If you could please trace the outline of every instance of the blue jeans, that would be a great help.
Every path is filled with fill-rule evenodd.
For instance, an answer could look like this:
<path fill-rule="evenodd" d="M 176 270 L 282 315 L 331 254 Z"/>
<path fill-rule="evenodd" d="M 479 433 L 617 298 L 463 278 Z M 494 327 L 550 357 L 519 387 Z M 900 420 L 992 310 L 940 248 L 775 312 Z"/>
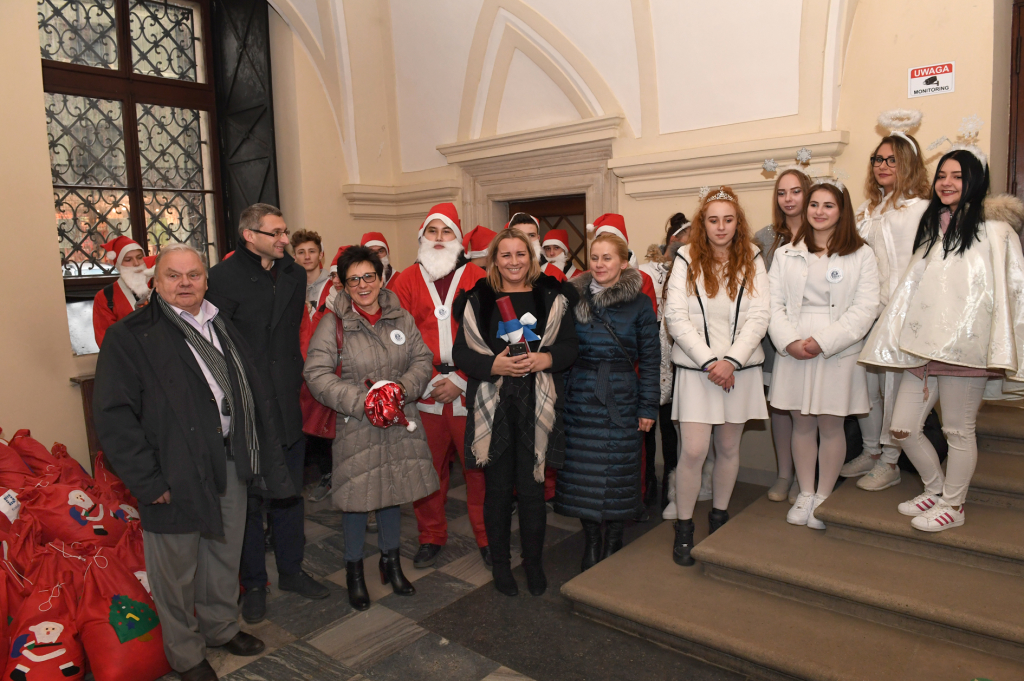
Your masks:
<path fill-rule="evenodd" d="M 345 562 L 356 562 L 362 560 L 364 556 L 364 547 L 368 513 L 362 512 L 344 512 L 343 517 L 343 526 L 345 546 L 344 556 Z M 381 552 L 398 549 L 400 538 L 400 506 L 392 506 L 375 511 L 378 524 L 378 541 Z"/>
<path fill-rule="evenodd" d="M 262 511 L 266 508 L 269 523 L 273 526 L 276 563 L 279 575 L 295 575 L 301 571 L 304 554 L 304 507 L 302 489 L 305 455 L 305 440 L 304 437 L 285 449 L 285 461 L 298 496 L 282 499 L 264 500 L 260 497 L 249 495 L 245 531 L 240 569 L 240 583 L 246 589 L 265 586 L 268 580 Z"/>

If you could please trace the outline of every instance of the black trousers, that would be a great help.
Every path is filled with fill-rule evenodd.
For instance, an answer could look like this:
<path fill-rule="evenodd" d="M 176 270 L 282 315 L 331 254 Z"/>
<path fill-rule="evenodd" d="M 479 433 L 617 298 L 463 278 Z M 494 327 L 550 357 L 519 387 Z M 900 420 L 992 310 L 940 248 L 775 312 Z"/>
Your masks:
<path fill-rule="evenodd" d="M 518 501 L 518 510 L 523 563 L 540 565 L 546 529 L 546 509 L 544 499 L 544 483 L 536 481 L 533 476 L 535 457 L 533 436 L 535 425 L 532 413 L 532 400 L 508 399 L 499 404 L 495 420 L 503 419 L 496 429 L 502 436 L 497 444 L 492 439 L 492 461 L 484 468 L 485 482 L 484 522 L 494 565 L 509 565 L 511 560 L 510 552 L 512 508 L 514 493 Z"/>
<path fill-rule="evenodd" d="M 333 440 L 309 435 L 305 435 L 306 442 L 305 459 L 305 465 L 316 465 L 321 476 L 332 472 L 332 450 Z"/>
<path fill-rule="evenodd" d="M 670 402 L 659 407 L 658 428 L 661 434 L 664 464 L 663 476 L 667 476 L 676 467 L 678 458 L 678 439 L 674 424 L 671 419 L 672 403 Z M 655 474 L 656 442 L 656 430 L 653 428 L 645 434 L 646 475 L 648 479 Z"/>

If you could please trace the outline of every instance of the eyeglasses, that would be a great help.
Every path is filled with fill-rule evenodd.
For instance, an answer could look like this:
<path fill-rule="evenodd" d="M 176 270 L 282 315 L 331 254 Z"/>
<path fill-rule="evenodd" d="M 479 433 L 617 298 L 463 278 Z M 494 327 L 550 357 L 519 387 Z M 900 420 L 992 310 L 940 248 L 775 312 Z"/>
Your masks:
<path fill-rule="evenodd" d="M 352 287 L 358 286 L 359 282 L 362 281 L 368 284 L 372 284 L 377 279 L 377 275 L 374 271 L 360 276 L 355 276 L 349 277 L 344 280 L 347 286 Z"/>
<path fill-rule="evenodd" d="M 276 230 L 272 232 L 268 232 L 257 229 L 252 229 L 248 231 L 250 231 L 271 237 L 276 240 L 282 236 L 289 236 L 291 232 L 287 229 L 281 230 Z"/>
<path fill-rule="evenodd" d="M 874 167 L 880 167 L 884 162 L 887 166 L 891 168 L 896 167 L 896 157 L 894 156 L 883 157 L 879 155 L 870 157 L 871 162 Z"/>

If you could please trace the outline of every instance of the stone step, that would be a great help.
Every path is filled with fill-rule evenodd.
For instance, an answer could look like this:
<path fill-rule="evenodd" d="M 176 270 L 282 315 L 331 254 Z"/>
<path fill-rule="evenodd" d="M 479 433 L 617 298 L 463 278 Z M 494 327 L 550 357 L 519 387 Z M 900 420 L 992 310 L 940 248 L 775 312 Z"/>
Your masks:
<path fill-rule="evenodd" d="M 881 679 L 927 679 L 931 681 L 965 681 L 978 677 L 999 680 L 1024 679 L 1024 664 L 1011 659 L 866 620 L 755 589 L 707 577 L 699 566 L 684 568 L 671 562 L 672 523 L 663 523 L 606 560 L 565 584 L 561 590 L 579 614 L 759 679 L 819 681 L 877 681 Z"/>
<path fill-rule="evenodd" d="M 963 526 L 935 533 L 924 532 L 911 528 L 910 518 L 897 513 L 897 505 L 921 493 L 922 485 L 914 475 L 904 475 L 901 484 L 880 492 L 866 492 L 851 484 L 842 484 L 815 513 L 827 526 L 826 534 L 832 537 L 956 563 L 1024 577 L 1024 511 L 984 504 L 969 504 L 965 505 L 966 521 Z"/>
<path fill-rule="evenodd" d="M 979 449 L 989 451 L 1020 455 L 1024 455 L 1024 403 L 1016 402 L 990 402 L 984 404 L 979 412 L 976 424 L 976 429 Z"/>
<path fill-rule="evenodd" d="M 713 578 L 758 589 L 848 615 L 1023 661 L 1024 657 L 1024 580 L 1018 577 L 912 555 L 888 549 L 838 540 L 818 531 L 786 524 L 785 516 L 790 507 L 761 498 L 696 547 L 692 553 L 703 565 L 706 573 Z"/>
<path fill-rule="evenodd" d="M 968 496 L 968 503 L 979 503 L 1011 509 L 1024 512 L 1024 457 L 1018 454 L 987 450 L 981 450 L 979 454 L 978 464 L 972 478 Z"/>

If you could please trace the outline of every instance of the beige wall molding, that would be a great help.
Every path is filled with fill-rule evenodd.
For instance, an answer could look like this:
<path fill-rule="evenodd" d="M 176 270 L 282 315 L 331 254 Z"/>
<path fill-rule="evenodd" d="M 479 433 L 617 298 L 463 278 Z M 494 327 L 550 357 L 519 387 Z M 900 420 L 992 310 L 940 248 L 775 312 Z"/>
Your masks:
<path fill-rule="evenodd" d="M 418 218 L 424 217 L 432 206 L 447 201 L 455 202 L 458 198 L 461 185 L 457 178 L 432 182 L 398 187 L 361 184 L 347 184 L 342 187 L 342 192 L 348 202 L 351 216 L 358 219 L 380 220 L 393 221 L 397 219 Z"/>
<path fill-rule="evenodd" d="M 845 131 L 824 132 L 741 142 L 622 158 L 611 159 L 608 163 L 610 169 L 623 183 L 626 196 L 639 200 L 694 195 L 703 185 L 728 185 L 738 190 L 769 187 L 775 179 L 763 171 L 761 165 L 766 158 L 773 158 L 782 166 L 793 163 L 797 152 L 803 146 L 812 151 L 811 173 L 831 175 L 832 165 L 849 142 L 849 133 Z"/>
<path fill-rule="evenodd" d="M 572 146 L 602 140 L 611 140 L 618 137 L 624 117 L 620 115 L 611 115 L 593 118 L 589 118 L 560 125 L 499 135 L 469 141 L 440 145 L 436 149 L 445 156 L 449 164 L 459 164 L 483 159 L 508 157 L 513 155 L 552 149 L 565 149 Z"/>

